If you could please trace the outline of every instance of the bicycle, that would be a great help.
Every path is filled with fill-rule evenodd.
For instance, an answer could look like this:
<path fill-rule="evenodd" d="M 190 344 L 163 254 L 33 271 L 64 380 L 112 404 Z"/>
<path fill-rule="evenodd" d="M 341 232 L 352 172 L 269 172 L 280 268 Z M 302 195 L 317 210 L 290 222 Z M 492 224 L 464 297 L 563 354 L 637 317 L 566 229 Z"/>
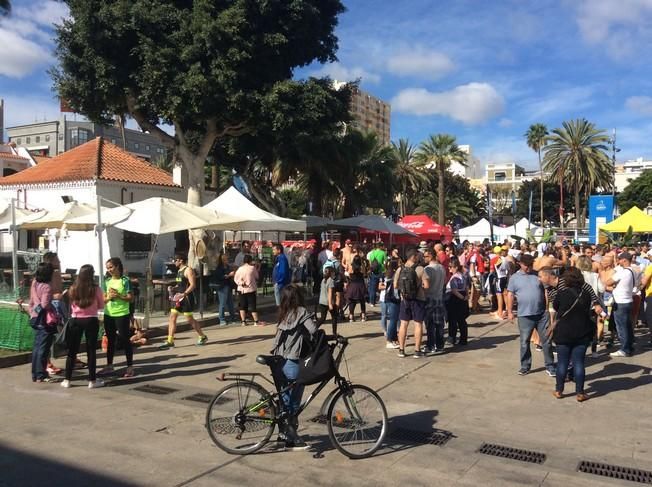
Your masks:
<path fill-rule="evenodd" d="M 292 416 L 284 409 L 282 395 L 296 386 L 295 382 L 284 385 L 277 380 L 273 382 L 260 373 L 249 373 L 219 374 L 217 380 L 235 382 L 218 391 L 210 403 L 206 415 L 206 427 L 211 438 L 216 445 L 227 453 L 241 455 L 251 454 L 263 448 L 269 441 L 276 427 L 281 428 L 299 416 L 333 378 L 336 386 L 329 394 L 319 410 L 325 418 L 329 438 L 334 447 L 343 454 L 352 459 L 368 458 L 381 447 L 388 427 L 388 420 L 385 406 L 379 395 L 371 388 L 358 384 L 353 384 L 338 372 L 348 342 L 347 338 L 338 335 L 328 337 L 331 354 L 339 347 L 338 355 L 334 358 L 335 376 L 320 383 L 301 404 L 296 414 Z M 257 363 L 269 366 L 274 379 L 274 366 L 285 359 L 276 356 L 260 355 L 256 359 Z M 258 376 L 276 387 L 276 392 L 272 394 L 253 379 Z"/>

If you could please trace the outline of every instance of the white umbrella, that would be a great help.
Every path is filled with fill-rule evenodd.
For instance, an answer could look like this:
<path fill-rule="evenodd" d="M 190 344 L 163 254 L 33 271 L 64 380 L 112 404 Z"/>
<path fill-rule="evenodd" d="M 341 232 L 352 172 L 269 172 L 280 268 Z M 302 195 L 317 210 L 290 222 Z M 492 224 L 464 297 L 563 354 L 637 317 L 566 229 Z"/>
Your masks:
<path fill-rule="evenodd" d="M 100 217 L 103 226 L 113 226 L 120 229 L 137 233 L 155 235 L 148 258 L 146 281 L 147 286 L 144 327 L 148 327 L 150 316 L 150 308 L 152 296 L 151 277 L 151 264 L 156 243 L 159 235 L 183 230 L 196 229 L 212 226 L 232 223 L 241 220 L 236 217 L 209 209 L 166 198 L 155 197 L 123 206 L 102 211 Z M 69 229 L 87 229 L 97 224 L 97 217 L 85 216 L 70 219 L 65 222 Z"/>
<path fill-rule="evenodd" d="M 39 217 L 20 224 L 21 229 L 35 229 L 58 228 L 63 226 L 64 222 L 72 218 L 81 217 L 90 215 L 96 218 L 97 212 L 97 206 L 94 204 L 84 203 L 76 201 L 72 201 L 61 206 L 42 213 Z"/>
<path fill-rule="evenodd" d="M 34 211 L 25 209 L 15 208 L 15 217 L 16 219 L 15 224 L 22 227 L 22 225 L 40 218 L 48 212 L 44 211 Z M 7 230 L 11 228 L 12 222 L 11 206 L 0 213 L 0 230 Z"/>

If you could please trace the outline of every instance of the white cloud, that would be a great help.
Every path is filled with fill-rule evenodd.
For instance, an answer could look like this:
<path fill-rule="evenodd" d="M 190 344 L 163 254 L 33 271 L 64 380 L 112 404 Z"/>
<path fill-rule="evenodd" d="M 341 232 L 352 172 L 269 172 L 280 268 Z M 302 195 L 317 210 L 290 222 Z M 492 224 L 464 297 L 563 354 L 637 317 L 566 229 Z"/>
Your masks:
<path fill-rule="evenodd" d="M 589 86 L 579 87 L 552 89 L 548 97 L 527 100 L 523 103 L 524 107 L 524 112 L 529 116 L 530 120 L 538 120 L 546 117 L 552 114 L 563 113 L 568 113 L 568 111 L 575 111 L 587 108 L 593 105 L 593 96 L 596 88 Z"/>
<path fill-rule="evenodd" d="M 626 99 L 625 104 L 626 108 L 630 110 L 639 114 L 646 115 L 652 115 L 652 97 L 646 96 L 633 96 Z"/>
<path fill-rule="evenodd" d="M 0 75 L 16 78 L 21 78 L 31 73 L 38 67 L 48 63 L 51 57 L 47 49 L 33 41 L 26 38 L 17 33 L 6 29 L 0 24 L 0 45 L 4 47 L 0 51 Z"/>
<path fill-rule="evenodd" d="M 652 21 L 652 0 L 582 0 L 575 3 L 577 11 L 577 21 L 582 37 L 588 44 L 604 46 L 608 55 L 615 59 L 620 59 L 630 56 L 637 48 L 647 45 L 652 37 L 649 30 L 649 26 Z"/>
<path fill-rule="evenodd" d="M 60 24 L 62 20 L 69 17 L 69 8 L 62 2 L 58 2 L 51 0 L 45 0 L 34 3 L 27 7 L 17 7 L 14 12 L 15 17 L 21 17 L 30 19 L 39 24 L 49 28 L 54 24 Z"/>
<path fill-rule="evenodd" d="M 334 80 L 343 81 L 353 81 L 360 79 L 364 82 L 376 84 L 380 82 L 380 76 L 376 74 L 371 73 L 360 67 L 348 68 L 338 62 L 334 62 L 323 66 L 318 70 L 311 72 L 311 75 L 319 77 L 328 76 Z"/>
<path fill-rule="evenodd" d="M 52 52 L 53 24 L 58 23 L 69 16 L 69 9 L 64 3 L 51 0 L 42 0 L 26 5 L 16 6 L 12 12 L 11 16 L 0 21 L 0 50 L 0 75 L 20 79 L 30 74 L 40 67 L 44 68 L 53 61 Z"/>
<path fill-rule="evenodd" d="M 501 118 L 498 123 L 499 126 L 505 128 L 512 126 L 514 124 L 513 120 L 512 120 L 508 118 Z"/>
<path fill-rule="evenodd" d="M 439 79 L 454 70 L 455 66 L 451 59 L 446 55 L 440 52 L 417 47 L 415 48 L 402 50 L 391 56 L 387 61 L 387 70 L 390 72 L 399 76 L 415 76 L 427 79 Z"/>
<path fill-rule="evenodd" d="M 449 91 L 434 93 L 424 89 L 418 89 L 412 88 L 401 91 L 392 101 L 392 106 L 396 111 L 420 116 L 435 115 L 447 116 L 466 124 L 479 124 L 502 113 L 504 106 L 504 99 L 492 86 L 486 83 L 471 83 L 459 86 Z"/>

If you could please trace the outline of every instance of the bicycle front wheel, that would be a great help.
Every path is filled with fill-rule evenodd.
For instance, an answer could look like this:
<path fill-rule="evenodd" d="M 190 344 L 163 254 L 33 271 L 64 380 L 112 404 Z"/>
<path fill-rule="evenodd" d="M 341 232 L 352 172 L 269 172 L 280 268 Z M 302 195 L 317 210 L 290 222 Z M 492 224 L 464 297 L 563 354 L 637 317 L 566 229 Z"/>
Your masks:
<path fill-rule="evenodd" d="M 270 394 L 260 385 L 252 381 L 237 381 L 219 391 L 209 404 L 206 416 L 206 426 L 210 437 L 217 446 L 228 453 L 240 455 L 250 454 L 260 449 L 269 441 L 274 429 L 276 414 L 275 404 L 270 399 Z"/>
<path fill-rule="evenodd" d="M 380 448 L 386 434 L 388 421 L 385 405 L 377 393 L 369 387 L 362 385 L 351 385 L 348 390 L 341 390 L 336 393 L 329 405 L 327 419 L 328 434 L 333 446 L 349 458 L 358 459 L 369 457 Z"/>

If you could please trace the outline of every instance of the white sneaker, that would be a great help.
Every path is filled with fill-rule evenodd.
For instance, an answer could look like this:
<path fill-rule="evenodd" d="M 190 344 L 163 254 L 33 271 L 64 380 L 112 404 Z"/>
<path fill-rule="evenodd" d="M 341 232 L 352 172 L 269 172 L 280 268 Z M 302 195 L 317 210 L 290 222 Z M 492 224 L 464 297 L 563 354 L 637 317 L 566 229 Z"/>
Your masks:
<path fill-rule="evenodd" d="M 71 387 L 70 382 L 69 380 L 64 379 L 61 383 L 61 387 L 65 388 L 69 388 Z"/>
<path fill-rule="evenodd" d="M 622 350 L 618 350 L 618 351 L 610 353 L 609 355 L 612 357 L 628 357 L 628 355 L 624 352 Z"/>
<path fill-rule="evenodd" d="M 387 342 L 386 345 L 386 349 L 397 349 L 399 346 L 391 342 Z"/>
<path fill-rule="evenodd" d="M 104 381 L 100 379 L 96 379 L 95 381 L 89 381 L 88 386 L 89 389 L 100 388 L 105 386 L 105 385 Z"/>

